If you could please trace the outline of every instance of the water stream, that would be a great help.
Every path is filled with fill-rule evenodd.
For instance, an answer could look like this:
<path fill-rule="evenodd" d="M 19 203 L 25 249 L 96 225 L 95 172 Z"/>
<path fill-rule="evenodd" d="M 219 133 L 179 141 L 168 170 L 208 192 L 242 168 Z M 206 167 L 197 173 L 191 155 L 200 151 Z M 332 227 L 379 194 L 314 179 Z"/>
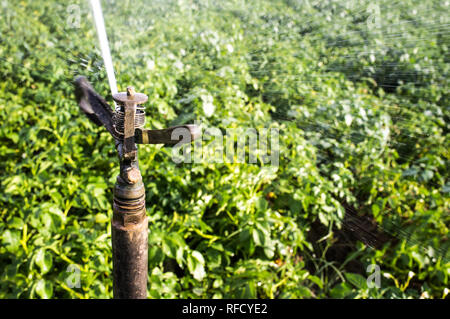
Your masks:
<path fill-rule="evenodd" d="M 96 27 L 101 49 L 101 51 L 104 62 L 111 91 L 112 95 L 118 92 L 116 79 L 112 62 L 109 45 L 106 32 L 100 0 L 90 0 L 91 5 Z"/>

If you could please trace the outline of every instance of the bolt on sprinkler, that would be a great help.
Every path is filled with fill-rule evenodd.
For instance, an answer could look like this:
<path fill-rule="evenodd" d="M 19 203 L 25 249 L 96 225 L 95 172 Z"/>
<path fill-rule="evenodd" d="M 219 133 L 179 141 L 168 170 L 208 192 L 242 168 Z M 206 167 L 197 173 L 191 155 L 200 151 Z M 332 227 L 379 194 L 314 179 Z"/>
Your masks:
<path fill-rule="evenodd" d="M 136 144 L 165 144 L 170 145 L 190 142 L 200 136 L 200 129 L 195 125 L 182 125 L 159 130 L 150 130 L 143 128 L 145 124 L 145 108 L 141 105 L 149 99 L 145 94 L 135 92 L 133 87 L 128 87 L 126 92 L 113 94 L 113 98 L 117 105 L 114 111 L 107 103 L 92 87 L 85 77 L 77 77 L 75 81 L 75 91 L 79 106 L 91 121 L 98 125 L 103 125 L 111 134 L 114 139 L 120 163 L 120 173 L 117 178 L 114 188 L 112 228 L 113 282 L 114 298 L 127 299 L 141 299 L 147 297 L 148 259 L 148 219 L 145 206 L 145 191 L 141 173 L 139 169 L 137 148 Z"/>

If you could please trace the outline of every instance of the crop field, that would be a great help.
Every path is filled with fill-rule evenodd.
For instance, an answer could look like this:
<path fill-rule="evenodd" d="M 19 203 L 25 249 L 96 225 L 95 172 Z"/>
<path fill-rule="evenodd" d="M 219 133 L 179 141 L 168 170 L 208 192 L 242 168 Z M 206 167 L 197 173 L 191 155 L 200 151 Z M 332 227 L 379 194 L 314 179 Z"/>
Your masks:
<path fill-rule="evenodd" d="M 450 1 L 442 0 L 251 0 L 158 0 L 152 1 L 104 0 L 102 6 L 119 92 L 131 85 L 149 97 L 146 107 L 146 127 L 154 129 L 193 123 L 223 131 L 242 128 L 271 129 L 279 132 L 279 154 L 275 165 L 258 155 L 255 162 L 202 160 L 185 163 L 174 162 L 172 148 L 159 145 L 139 145 L 139 163 L 146 192 L 146 209 L 149 220 L 149 298 L 448 298 L 450 286 L 450 138 Z M 120 171 L 114 141 L 105 129 L 94 125 L 80 112 L 74 92 L 73 78 L 83 74 L 108 103 L 113 103 L 89 1 L 0 0 L 0 298 L 112 298 L 111 221 L 114 183 Z M 235 141 L 226 136 L 223 140 L 233 146 Z M 209 140 L 205 137 L 202 142 L 206 150 Z"/>

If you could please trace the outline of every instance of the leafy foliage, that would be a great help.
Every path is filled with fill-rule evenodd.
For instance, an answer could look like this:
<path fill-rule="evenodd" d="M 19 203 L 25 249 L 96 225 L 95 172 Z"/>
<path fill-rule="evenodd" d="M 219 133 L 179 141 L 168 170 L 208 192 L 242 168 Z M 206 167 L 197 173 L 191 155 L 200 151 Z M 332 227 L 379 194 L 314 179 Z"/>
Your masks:
<path fill-rule="evenodd" d="M 174 164 L 170 149 L 157 146 L 140 146 L 139 153 L 150 219 L 149 240 L 149 297 L 154 298 L 369 298 L 446 297 L 450 272 L 448 231 L 449 223 L 449 118 L 448 1 L 377 1 L 383 20 L 373 28 L 368 1 L 172 1 L 145 1 L 104 1 L 105 20 L 119 84 L 122 90 L 129 84 L 149 96 L 146 125 L 155 129 L 199 120 L 204 127 L 232 128 L 245 127 L 280 129 L 280 166 L 237 163 Z M 80 113 L 73 94 L 72 79 L 79 74 L 87 76 L 97 91 L 111 101 L 109 90 L 87 1 L 78 1 L 81 17 L 78 27 L 68 23 L 72 1 L 3 1 L 0 29 L 0 122 L 0 234 L 0 298 L 108 298 L 112 296 L 110 230 L 112 190 L 119 169 L 112 139 L 104 129 L 92 126 Z M 370 234 L 382 229 L 390 236 L 386 241 L 370 235 L 347 239 L 365 231 L 350 223 L 363 217 L 371 219 Z M 366 267 L 370 264 L 378 264 L 382 272 L 380 289 L 368 287 Z M 68 284 L 73 278 L 73 264 L 80 270 L 80 288 Z"/>

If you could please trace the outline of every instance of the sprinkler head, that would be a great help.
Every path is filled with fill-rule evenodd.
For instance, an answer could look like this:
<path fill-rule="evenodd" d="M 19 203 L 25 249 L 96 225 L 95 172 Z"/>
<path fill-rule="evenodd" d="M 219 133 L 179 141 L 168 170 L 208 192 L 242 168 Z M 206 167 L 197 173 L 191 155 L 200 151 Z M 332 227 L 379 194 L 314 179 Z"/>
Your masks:
<path fill-rule="evenodd" d="M 185 143 L 189 143 L 201 136 L 200 128 L 196 125 L 189 124 L 170 127 L 165 129 L 153 130 L 143 128 L 145 121 L 145 110 L 142 104 L 147 102 L 148 98 L 146 94 L 134 92 L 133 87 L 128 87 L 126 92 L 117 93 L 113 95 L 113 99 L 118 105 L 114 110 L 106 101 L 105 99 L 96 92 L 85 77 L 81 76 L 75 79 L 75 93 L 80 108 L 94 124 L 104 126 L 116 141 L 116 143 L 125 144 L 128 138 L 129 144 L 159 144 L 172 145 Z M 134 114 L 134 125 L 128 125 L 129 132 L 125 134 L 126 105 L 131 106 L 132 111 L 134 104 L 135 110 L 131 113 L 129 121 Z M 175 130 L 177 134 L 173 134 Z"/>
<path fill-rule="evenodd" d="M 133 87 L 129 86 L 131 87 L 128 87 L 126 92 L 121 92 L 114 94 L 113 93 L 113 98 L 116 103 L 120 104 L 124 104 L 128 102 L 132 102 L 138 104 L 142 104 L 148 101 L 148 96 L 142 93 L 136 93 Z"/>

